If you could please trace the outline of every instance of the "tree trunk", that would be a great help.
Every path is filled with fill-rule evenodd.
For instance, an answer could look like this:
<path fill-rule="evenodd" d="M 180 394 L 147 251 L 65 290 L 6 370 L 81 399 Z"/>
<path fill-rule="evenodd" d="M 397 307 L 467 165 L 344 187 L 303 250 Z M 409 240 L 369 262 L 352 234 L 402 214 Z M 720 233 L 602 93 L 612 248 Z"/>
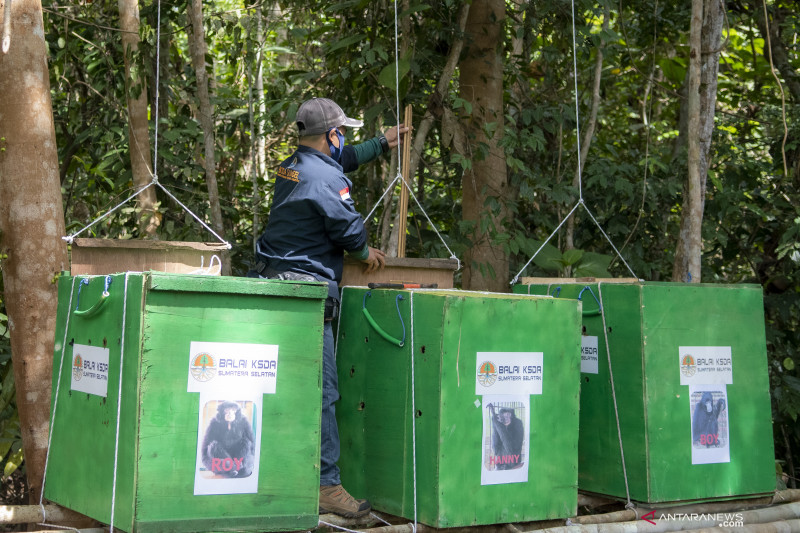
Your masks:
<path fill-rule="evenodd" d="M 578 190 L 581 186 L 581 177 L 593 138 L 594 133 L 596 126 L 600 100 L 600 90 L 602 75 L 603 55 L 604 43 L 601 38 L 600 43 L 597 48 L 596 55 L 592 96 L 592 100 L 589 119 L 585 129 L 580 152 L 580 161 L 571 185 Z M 565 250 L 574 249 L 574 236 L 577 211 L 568 219 L 565 234 Z M 606 5 L 602 26 L 603 31 L 608 30 L 610 15 L 610 8 Z"/>
<path fill-rule="evenodd" d="M 39 503 L 48 441 L 52 366 L 57 305 L 57 289 L 54 279 L 59 272 L 68 269 L 66 244 L 61 239 L 65 232 L 58 163 L 41 4 L 39 0 L 14 0 L 11 9 L 11 43 L 7 54 L 0 54 L 0 189 L 0 251 L 9 257 L 1 260 L 5 291 L 4 298 L 8 314 L 17 401 L 31 503 Z"/>
<path fill-rule="evenodd" d="M 681 225 L 672 274 L 673 281 L 701 282 L 702 226 L 707 176 L 710 165 L 710 147 L 713 134 L 720 46 L 724 14 L 719 0 L 699 0 L 693 0 L 690 33 L 690 55 L 686 101 L 687 119 L 686 138 L 688 151 L 687 158 L 687 179 L 681 218 Z"/>
<path fill-rule="evenodd" d="M 492 241 L 495 235 L 502 233 L 506 217 L 507 173 L 504 150 L 500 145 L 504 130 L 503 95 L 503 32 L 505 13 L 504 0 L 474 0 L 469 11 L 466 28 L 469 49 L 460 63 L 460 96 L 472 104 L 472 116 L 465 119 L 465 128 L 471 135 L 474 148 L 484 144 L 489 148 L 485 158 L 473 150 L 472 167 L 464 172 L 462 179 L 462 219 L 474 223 L 470 246 L 465 257 L 465 267 L 462 280 L 464 289 L 508 292 L 509 257 L 503 246 Z M 490 197 L 496 201 L 494 208 L 487 208 L 485 203 Z M 488 134 L 486 126 L 492 124 L 493 132 Z"/>
<path fill-rule="evenodd" d="M 129 122 L 129 147 L 134 187 L 138 190 L 151 182 L 152 168 L 149 139 L 147 89 L 145 77 L 138 73 L 134 79 L 131 68 L 132 57 L 139 47 L 139 13 L 137 0 L 119 0 L 118 4 L 124 57 L 125 79 Z M 157 229 L 160 224 L 162 215 L 158 211 L 155 187 L 150 187 L 136 197 L 140 210 L 138 214 L 140 232 L 151 238 L 157 238 Z"/>
<path fill-rule="evenodd" d="M 188 12 L 191 28 L 189 39 L 193 67 L 196 75 L 198 106 L 198 114 L 204 138 L 204 156 L 203 163 L 208 191 L 211 214 L 211 226 L 221 237 L 224 232 L 218 188 L 215 169 L 215 147 L 214 110 L 210 101 L 209 88 L 209 78 L 207 74 L 205 57 L 207 49 L 205 41 L 203 22 L 202 4 L 201 0 L 190 0 L 188 7 Z M 230 258 L 228 253 L 222 253 L 222 275 L 230 275 Z"/>

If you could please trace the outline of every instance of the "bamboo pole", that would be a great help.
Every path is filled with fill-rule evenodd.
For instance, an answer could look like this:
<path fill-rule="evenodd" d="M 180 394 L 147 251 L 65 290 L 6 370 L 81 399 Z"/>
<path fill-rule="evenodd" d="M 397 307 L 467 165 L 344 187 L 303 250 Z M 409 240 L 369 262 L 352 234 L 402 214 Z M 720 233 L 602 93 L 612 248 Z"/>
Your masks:
<path fill-rule="evenodd" d="M 79 523 L 77 522 L 91 523 L 92 519 L 69 509 L 54 505 L 47 505 L 43 506 L 35 505 L 0 505 L 0 524 L 24 524 L 37 523 L 45 521 L 60 524 L 66 522 Z"/>
<path fill-rule="evenodd" d="M 398 209 L 398 244 L 397 257 L 405 257 L 406 247 L 406 238 L 408 207 L 409 193 L 409 188 L 411 185 L 411 176 L 409 175 L 411 152 L 411 132 L 409 131 L 403 140 L 402 147 L 402 156 L 401 173 L 406 184 L 401 183 L 401 188 Z M 412 107 L 410 104 L 406 106 L 404 114 L 404 124 L 409 127 L 412 123 Z"/>

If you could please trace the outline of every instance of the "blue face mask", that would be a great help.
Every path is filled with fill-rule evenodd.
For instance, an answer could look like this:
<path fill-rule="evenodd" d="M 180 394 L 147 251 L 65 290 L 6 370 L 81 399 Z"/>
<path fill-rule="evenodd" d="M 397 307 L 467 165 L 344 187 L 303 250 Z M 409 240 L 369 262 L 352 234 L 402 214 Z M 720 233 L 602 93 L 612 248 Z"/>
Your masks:
<path fill-rule="evenodd" d="M 331 128 L 326 136 L 326 140 L 331 154 L 331 158 L 338 163 L 341 157 L 345 141 L 344 135 L 340 132 L 338 128 Z M 335 131 L 337 135 L 339 143 L 338 149 L 332 142 L 329 136 L 330 131 Z"/>

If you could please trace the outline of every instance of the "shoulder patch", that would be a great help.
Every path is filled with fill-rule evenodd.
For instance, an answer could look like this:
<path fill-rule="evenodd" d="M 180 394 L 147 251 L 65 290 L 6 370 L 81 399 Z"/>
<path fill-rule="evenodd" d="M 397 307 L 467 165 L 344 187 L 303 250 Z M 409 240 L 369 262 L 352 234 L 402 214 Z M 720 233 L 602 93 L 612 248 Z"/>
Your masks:
<path fill-rule="evenodd" d="M 278 176 L 295 182 L 300 182 L 299 175 L 299 171 L 287 168 L 280 166 L 277 171 Z"/>
<path fill-rule="evenodd" d="M 345 188 L 340 190 L 339 193 L 342 200 L 349 200 L 351 197 L 349 191 L 349 187 L 345 187 Z"/>

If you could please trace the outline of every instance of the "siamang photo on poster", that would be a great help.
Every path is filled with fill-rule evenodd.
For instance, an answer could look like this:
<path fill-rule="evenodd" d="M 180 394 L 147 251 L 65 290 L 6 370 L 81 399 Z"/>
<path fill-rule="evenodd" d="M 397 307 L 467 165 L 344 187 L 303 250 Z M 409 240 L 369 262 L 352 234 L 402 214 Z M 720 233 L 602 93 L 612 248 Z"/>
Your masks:
<path fill-rule="evenodd" d="M 712 392 L 708 391 L 703 391 L 700 400 L 696 405 L 692 417 L 692 435 L 693 445 L 707 448 L 712 447 L 718 447 L 722 445 L 719 423 L 719 418 L 726 405 L 724 398 L 719 398 L 715 403 Z"/>
<path fill-rule="evenodd" d="M 492 462 L 495 470 L 509 470 L 518 468 L 523 465 L 522 448 L 525 432 L 523 422 L 516 417 L 514 409 L 503 407 L 496 413 L 493 404 L 488 404 L 487 407 L 489 411 L 492 423 Z"/>
<path fill-rule="evenodd" d="M 209 421 L 203 440 L 201 450 L 202 463 L 208 473 L 215 477 L 232 478 L 242 478 L 250 476 L 253 471 L 254 463 L 255 439 L 251 422 L 244 413 L 239 403 L 231 401 L 225 401 L 218 403 L 216 415 Z"/>

